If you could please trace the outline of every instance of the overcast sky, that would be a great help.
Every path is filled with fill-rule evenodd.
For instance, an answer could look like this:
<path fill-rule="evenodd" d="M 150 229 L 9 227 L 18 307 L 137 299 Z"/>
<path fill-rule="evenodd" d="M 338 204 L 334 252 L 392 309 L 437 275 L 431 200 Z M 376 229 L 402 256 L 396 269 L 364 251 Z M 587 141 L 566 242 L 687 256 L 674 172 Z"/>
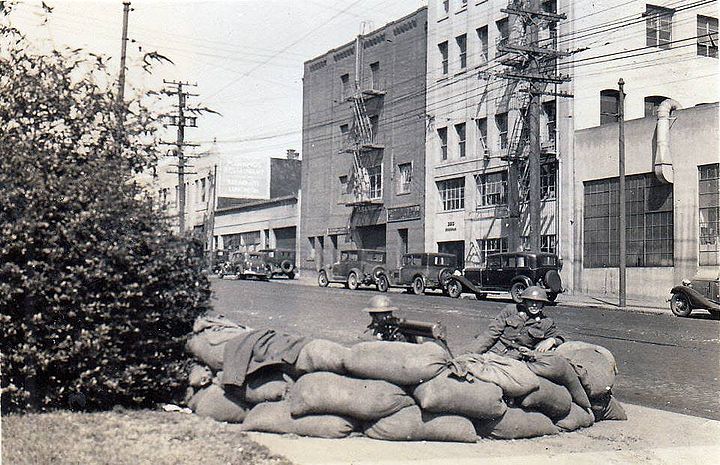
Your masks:
<path fill-rule="evenodd" d="M 371 21 L 374 30 L 427 4 L 427 0 L 263 0 L 187 1 L 133 0 L 129 20 L 128 65 L 129 69 L 127 95 L 135 93 L 131 87 L 142 91 L 161 88 L 163 79 L 188 81 L 199 84 L 192 91 L 200 95 L 189 102 L 193 105 L 208 106 L 224 116 L 208 115 L 198 119 L 198 129 L 186 129 L 186 140 L 206 144 L 216 138 L 220 151 L 240 155 L 246 153 L 282 156 L 289 147 L 301 151 L 303 62 L 351 40 L 359 33 L 362 21 Z M 53 9 L 49 14 L 40 1 L 25 1 L 11 14 L 12 22 L 22 30 L 40 50 L 53 46 L 81 47 L 111 57 L 109 69 L 114 73 L 118 71 L 122 30 L 122 0 L 45 0 L 45 5 Z M 142 72 L 143 53 L 155 50 L 171 59 L 176 64 L 154 66 L 152 75 Z"/>

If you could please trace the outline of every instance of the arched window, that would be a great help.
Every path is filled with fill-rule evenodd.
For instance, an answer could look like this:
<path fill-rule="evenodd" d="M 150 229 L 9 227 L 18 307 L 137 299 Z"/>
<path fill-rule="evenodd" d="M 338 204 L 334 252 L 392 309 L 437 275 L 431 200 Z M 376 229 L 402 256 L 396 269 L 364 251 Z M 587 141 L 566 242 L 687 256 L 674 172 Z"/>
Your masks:
<path fill-rule="evenodd" d="M 664 100 L 668 99 L 668 97 L 662 96 L 649 96 L 644 98 L 644 107 L 645 109 L 644 113 L 645 117 L 657 115 L 657 110 L 659 106 Z"/>
<path fill-rule="evenodd" d="M 618 122 L 617 121 L 619 98 L 619 91 L 614 89 L 605 89 L 600 92 L 600 125 Z"/>

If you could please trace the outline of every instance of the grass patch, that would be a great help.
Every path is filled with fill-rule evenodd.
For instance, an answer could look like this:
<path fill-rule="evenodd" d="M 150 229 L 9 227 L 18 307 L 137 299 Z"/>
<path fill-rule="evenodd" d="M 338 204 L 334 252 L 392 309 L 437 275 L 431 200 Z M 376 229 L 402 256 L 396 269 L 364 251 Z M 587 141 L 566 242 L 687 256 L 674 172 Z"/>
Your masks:
<path fill-rule="evenodd" d="M 230 465 L 242 464 L 265 465 L 293 465 L 283 457 L 272 454 L 268 449 L 250 440 L 240 429 L 240 425 L 221 423 L 194 415 L 143 410 L 135 411 L 122 411 L 87 413 L 58 412 L 45 414 L 11 415 L 2 417 L 2 463 L 12 465 L 78 464 L 87 465 L 133 465 L 142 464 L 163 465 L 167 464 Z"/>

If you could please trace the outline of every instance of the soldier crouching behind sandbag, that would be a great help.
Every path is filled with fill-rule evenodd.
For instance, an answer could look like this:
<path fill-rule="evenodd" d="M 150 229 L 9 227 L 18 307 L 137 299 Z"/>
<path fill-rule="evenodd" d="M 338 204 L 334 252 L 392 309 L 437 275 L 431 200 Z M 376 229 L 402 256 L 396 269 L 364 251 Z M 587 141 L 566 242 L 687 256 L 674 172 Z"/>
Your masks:
<path fill-rule="evenodd" d="M 545 316 L 542 310 L 545 304 L 549 302 L 546 291 L 538 286 L 531 286 L 521 293 L 522 303 L 514 305 L 507 305 L 491 323 L 485 332 L 477 336 L 474 342 L 464 351 L 471 353 L 484 353 L 488 351 L 520 360 L 522 353 L 532 350 L 539 352 L 546 352 L 563 343 L 565 339 L 560 333 L 552 319 Z"/>

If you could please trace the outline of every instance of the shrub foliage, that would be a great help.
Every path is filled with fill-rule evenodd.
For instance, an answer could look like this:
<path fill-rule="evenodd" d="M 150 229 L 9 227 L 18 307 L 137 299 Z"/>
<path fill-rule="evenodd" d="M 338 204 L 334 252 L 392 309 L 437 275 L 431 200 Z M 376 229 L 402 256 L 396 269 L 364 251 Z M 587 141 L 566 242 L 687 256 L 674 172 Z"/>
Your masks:
<path fill-rule="evenodd" d="M 0 149 L 0 348 L 2 355 L 2 411 L 43 410 L 64 407 L 74 400 L 96 410 L 116 405 L 141 406 L 170 400 L 181 390 L 185 358 L 184 339 L 196 317 L 207 309 L 210 283 L 202 273 L 202 246 L 193 240 L 170 233 L 169 226 L 133 177 L 157 161 L 155 142 L 157 119 L 139 100 L 118 105 L 112 91 L 101 83 L 113 82 L 105 71 L 103 59 L 79 50 L 55 51 L 49 54 L 33 53 L 18 31 L 0 24 Z"/>

